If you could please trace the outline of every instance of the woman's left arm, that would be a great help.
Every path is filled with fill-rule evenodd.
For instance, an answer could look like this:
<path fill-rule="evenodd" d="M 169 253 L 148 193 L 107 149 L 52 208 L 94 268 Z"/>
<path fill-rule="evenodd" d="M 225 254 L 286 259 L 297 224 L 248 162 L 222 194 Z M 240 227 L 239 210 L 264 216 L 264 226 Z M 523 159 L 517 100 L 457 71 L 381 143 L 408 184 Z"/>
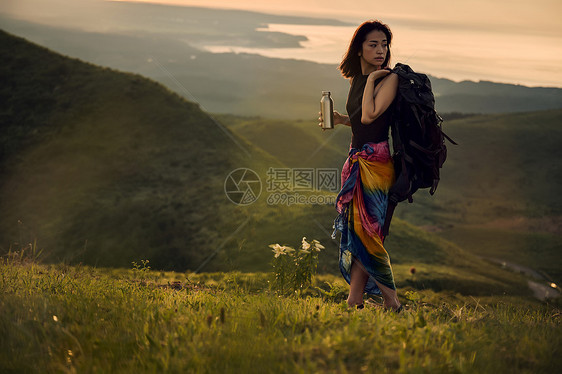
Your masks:
<path fill-rule="evenodd" d="M 394 99 L 396 95 L 398 84 L 398 76 L 388 70 L 378 70 L 369 74 L 365 88 L 362 101 L 362 115 L 361 120 L 362 124 L 370 124 L 386 111 Z M 374 86 L 374 82 L 383 75 L 385 77 L 376 88 Z"/>

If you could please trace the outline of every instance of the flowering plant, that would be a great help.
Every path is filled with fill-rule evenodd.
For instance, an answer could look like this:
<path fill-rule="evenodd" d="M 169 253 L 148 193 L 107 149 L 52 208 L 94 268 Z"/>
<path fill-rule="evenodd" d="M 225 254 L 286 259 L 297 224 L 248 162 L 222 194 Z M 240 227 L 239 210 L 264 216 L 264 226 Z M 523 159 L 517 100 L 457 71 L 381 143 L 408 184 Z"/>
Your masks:
<path fill-rule="evenodd" d="M 277 244 L 272 244 L 268 246 L 272 248 L 274 256 L 272 264 L 274 275 L 274 279 L 273 286 L 279 293 L 284 294 L 305 291 L 312 283 L 312 278 L 316 273 L 318 261 L 318 255 L 321 250 L 325 248 L 318 240 L 313 240 L 309 243 L 304 236 L 299 250 L 295 250 L 294 248 Z"/>

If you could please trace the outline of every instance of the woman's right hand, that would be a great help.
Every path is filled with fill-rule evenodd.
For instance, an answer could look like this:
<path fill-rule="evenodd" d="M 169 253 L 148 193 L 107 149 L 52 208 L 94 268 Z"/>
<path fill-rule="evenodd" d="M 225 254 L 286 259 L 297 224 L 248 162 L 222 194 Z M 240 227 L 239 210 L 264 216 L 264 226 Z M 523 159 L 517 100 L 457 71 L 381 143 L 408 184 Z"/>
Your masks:
<path fill-rule="evenodd" d="M 349 119 L 347 115 L 344 115 L 334 110 L 334 124 L 345 124 L 347 123 Z"/>
<path fill-rule="evenodd" d="M 369 74 L 368 79 L 369 79 L 373 82 L 380 78 L 385 77 L 392 72 L 391 71 L 390 69 L 380 69 L 374 71 Z"/>

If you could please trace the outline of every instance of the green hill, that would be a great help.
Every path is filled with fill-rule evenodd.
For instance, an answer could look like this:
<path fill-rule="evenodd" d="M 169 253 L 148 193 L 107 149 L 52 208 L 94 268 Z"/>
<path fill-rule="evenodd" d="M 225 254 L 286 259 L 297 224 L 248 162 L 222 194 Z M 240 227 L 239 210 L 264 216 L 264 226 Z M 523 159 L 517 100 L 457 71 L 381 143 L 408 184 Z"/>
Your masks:
<path fill-rule="evenodd" d="M 562 178 L 560 167 L 562 156 L 559 145 L 562 140 L 562 110 L 554 110 L 512 114 L 470 116 L 444 122 L 444 130 L 458 142 L 459 146 L 448 145 L 448 158 L 442 171 L 442 178 L 436 195 L 432 197 L 425 191 L 417 192 L 414 204 L 400 204 L 395 215 L 453 242 L 477 255 L 508 260 L 541 270 L 559 283 L 562 279 L 561 235 L 562 197 L 560 189 Z M 345 159 L 350 139 L 349 128 L 337 128 L 333 131 L 319 132 L 315 121 L 274 121 L 261 118 L 246 118 L 220 115 L 218 119 L 235 132 L 291 167 L 340 167 Z M 301 143 L 294 139 L 305 139 Z"/>
<path fill-rule="evenodd" d="M 133 259 L 151 258 L 157 267 L 179 269 L 194 268 L 250 215 L 227 200 L 223 185 L 226 176 L 233 169 L 247 165 L 259 171 L 260 163 L 277 164 L 222 128 L 196 106 L 156 83 L 136 75 L 117 72 L 64 57 L 2 32 L 2 64 L 0 75 L 2 81 L 1 122 L 2 176 L 0 186 L 0 242 L 5 252 L 14 242 L 27 243 L 36 239 L 51 259 L 111 266 L 128 266 Z"/>
<path fill-rule="evenodd" d="M 562 140 L 562 110 L 503 115 L 487 115 L 452 121 L 447 124 L 447 132 L 461 143 L 459 147 L 450 147 L 450 153 L 436 199 L 432 203 L 435 216 L 433 229 L 441 236 L 451 240 L 478 255 L 495 257 L 525 265 L 544 272 L 557 282 L 562 281 L 562 202 L 562 172 L 560 168 L 562 155 L 559 145 Z M 419 199 L 420 207 L 407 213 L 404 209 L 402 217 L 419 225 L 429 202 L 427 195 Z"/>
<path fill-rule="evenodd" d="M 197 107 L 159 84 L 137 75 L 119 72 L 67 58 L 8 34 L 0 33 L 3 65 L 0 69 L 0 79 L 5 83 L 0 90 L 0 148 L 2 156 L 0 164 L 0 247 L 3 253 L 36 241 L 47 260 L 106 266 L 130 266 L 131 261 L 150 259 L 153 268 L 182 270 L 199 268 L 204 264 L 203 270 L 263 270 L 269 267 L 270 251 L 267 245 L 275 242 L 293 244 L 304 236 L 326 238 L 335 212 L 331 205 L 295 206 L 268 204 L 266 190 L 267 168 L 283 167 L 282 163 L 225 128 Z M 225 195 L 225 178 L 237 168 L 250 168 L 260 176 L 263 191 L 257 202 L 248 206 L 234 205 Z M 337 254 L 322 265 L 324 269 L 336 269 Z"/>

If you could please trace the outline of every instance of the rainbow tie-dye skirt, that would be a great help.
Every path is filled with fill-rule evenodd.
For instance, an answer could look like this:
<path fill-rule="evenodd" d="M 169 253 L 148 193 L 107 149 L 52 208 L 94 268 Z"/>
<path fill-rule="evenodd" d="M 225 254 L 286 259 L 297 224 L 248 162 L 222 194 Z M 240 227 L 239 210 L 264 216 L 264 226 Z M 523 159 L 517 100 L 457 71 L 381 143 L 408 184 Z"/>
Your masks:
<path fill-rule="evenodd" d="M 395 179 L 393 163 L 390 154 L 388 140 L 378 143 L 367 143 L 361 149 L 351 148 L 342 170 L 342 187 L 336 201 L 336 208 L 339 214 L 334 223 L 335 232 L 340 231 L 341 235 L 339 261 L 341 273 L 349 284 L 352 261 L 356 261 L 368 272 L 369 276 L 365 289 L 366 294 L 382 295 L 376 282 L 395 290 L 395 285 L 389 256 L 383 245 L 382 229 L 384 225 L 388 201 L 388 192 Z"/>

